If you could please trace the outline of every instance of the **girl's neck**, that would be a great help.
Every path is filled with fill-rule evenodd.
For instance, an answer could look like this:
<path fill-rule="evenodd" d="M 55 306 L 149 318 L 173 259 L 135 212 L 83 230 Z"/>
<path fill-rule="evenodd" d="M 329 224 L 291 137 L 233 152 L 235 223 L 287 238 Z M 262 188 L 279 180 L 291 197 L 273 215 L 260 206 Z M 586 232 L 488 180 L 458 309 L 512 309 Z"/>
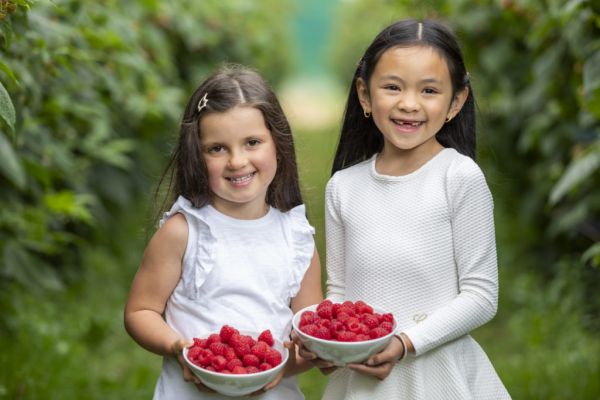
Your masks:
<path fill-rule="evenodd" d="M 438 154 L 444 147 L 436 141 L 432 141 L 431 145 L 421 147 L 407 150 L 400 149 L 390 146 L 385 146 L 381 153 L 377 157 L 375 164 L 375 169 L 380 175 L 397 176 L 407 175 L 417 170 Z"/>
<path fill-rule="evenodd" d="M 235 219 L 244 220 L 255 220 L 263 217 L 269 212 L 270 207 L 266 202 L 260 205 L 246 204 L 242 205 L 233 203 L 233 204 L 213 201 L 211 205 L 220 213 Z"/>

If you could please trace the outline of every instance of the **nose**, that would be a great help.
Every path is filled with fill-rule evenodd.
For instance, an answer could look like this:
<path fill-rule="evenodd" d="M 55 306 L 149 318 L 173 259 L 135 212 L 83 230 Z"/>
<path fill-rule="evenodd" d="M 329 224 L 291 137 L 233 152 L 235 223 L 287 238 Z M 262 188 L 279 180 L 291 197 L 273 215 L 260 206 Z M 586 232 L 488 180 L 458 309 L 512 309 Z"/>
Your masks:
<path fill-rule="evenodd" d="M 232 170 L 237 170 L 243 168 L 247 163 L 247 157 L 244 151 L 240 150 L 235 150 L 230 152 L 228 162 L 228 168 Z"/>
<path fill-rule="evenodd" d="M 418 95 L 412 91 L 407 90 L 400 93 L 398 102 L 397 107 L 401 110 L 407 112 L 413 112 L 418 110 L 419 108 Z"/>

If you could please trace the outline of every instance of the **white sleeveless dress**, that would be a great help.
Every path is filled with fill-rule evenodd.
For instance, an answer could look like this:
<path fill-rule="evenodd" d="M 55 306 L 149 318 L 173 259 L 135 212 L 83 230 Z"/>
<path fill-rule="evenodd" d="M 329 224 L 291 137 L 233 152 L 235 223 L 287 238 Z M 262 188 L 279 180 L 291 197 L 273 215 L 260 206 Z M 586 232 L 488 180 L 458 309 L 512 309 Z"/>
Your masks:
<path fill-rule="evenodd" d="M 184 255 L 181 278 L 167 303 L 165 317 L 167 324 L 185 338 L 206 337 L 210 333 L 218 332 L 222 325 L 229 324 L 241 330 L 260 332 L 269 328 L 274 337 L 283 341 L 289 340 L 293 313 L 290 308 L 290 301 L 298 293 L 303 277 L 309 266 L 314 250 L 313 228 L 306 219 L 304 205 L 300 205 L 284 213 L 272 207 L 264 217 L 254 220 L 240 220 L 224 215 L 211 206 L 196 208 L 185 198 L 179 197 L 162 221 L 177 213 L 183 214 L 187 221 L 189 230 L 187 247 Z M 155 400 L 231 399 L 222 395 L 201 393 L 193 384 L 184 381 L 181 368 L 176 359 L 165 357 L 154 395 Z M 277 387 L 260 396 L 247 397 L 254 400 L 304 399 L 298 388 L 295 377 L 284 378 Z"/>

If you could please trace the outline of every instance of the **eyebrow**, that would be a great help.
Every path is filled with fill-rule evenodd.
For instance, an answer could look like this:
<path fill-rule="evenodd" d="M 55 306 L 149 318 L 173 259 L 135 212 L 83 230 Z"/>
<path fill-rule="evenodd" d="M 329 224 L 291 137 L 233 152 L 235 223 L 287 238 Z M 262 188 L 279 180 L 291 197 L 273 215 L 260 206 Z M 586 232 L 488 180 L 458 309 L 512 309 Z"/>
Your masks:
<path fill-rule="evenodd" d="M 398 82 L 405 82 L 399 76 L 395 75 L 385 75 L 381 77 L 380 81 L 390 80 Z M 434 83 L 441 84 L 442 82 L 441 80 L 434 78 L 426 78 L 419 81 L 421 83 Z"/>

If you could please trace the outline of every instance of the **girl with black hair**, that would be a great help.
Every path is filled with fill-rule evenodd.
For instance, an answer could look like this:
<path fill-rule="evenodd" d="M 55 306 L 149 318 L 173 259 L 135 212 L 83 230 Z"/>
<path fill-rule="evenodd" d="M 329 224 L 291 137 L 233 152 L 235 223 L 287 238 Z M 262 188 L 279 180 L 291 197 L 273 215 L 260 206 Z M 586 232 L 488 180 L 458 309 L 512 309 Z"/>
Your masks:
<path fill-rule="evenodd" d="M 468 333 L 487 322 L 497 313 L 498 281 L 492 198 L 482 171 L 475 162 L 475 106 L 473 92 L 460 49 L 452 32 L 440 22 L 405 20 L 390 25 L 377 35 L 359 62 L 352 81 L 331 177 L 326 190 L 327 297 L 335 302 L 363 300 L 393 313 L 398 324 L 396 335 L 388 347 L 362 364 L 351 364 L 332 373 L 324 399 L 475 399 L 505 399 L 510 397 L 485 353 Z M 315 364 L 325 370 L 331 365 L 316 359 Z M 314 357 L 303 349 L 300 354 L 309 358 Z"/>

